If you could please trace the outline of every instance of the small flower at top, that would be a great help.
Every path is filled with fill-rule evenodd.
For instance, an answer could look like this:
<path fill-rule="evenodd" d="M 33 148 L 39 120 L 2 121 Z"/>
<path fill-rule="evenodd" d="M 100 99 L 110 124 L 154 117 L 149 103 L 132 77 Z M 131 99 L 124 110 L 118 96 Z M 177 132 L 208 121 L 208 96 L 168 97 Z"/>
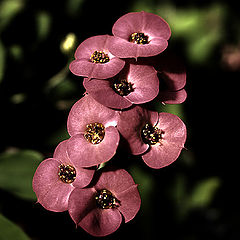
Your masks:
<path fill-rule="evenodd" d="M 184 144 L 186 140 L 186 129 L 185 125 L 180 118 L 175 115 L 168 113 L 162 112 L 160 113 L 153 111 L 148 110 L 140 106 L 136 106 L 128 110 L 123 111 L 120 115 L 117 127 L 120 133 L 128 143 L 132 154 L 137 155 L 141 155 L 143 160 L 149 167 L 158 169 L 166 166 L 172 163 L 177 159 L 181 152 L 184 147 Z"/>
<path fill-rule="evenodd" d="M 114 156 L 118 146 L 119 142 L 119 134 L 116 126 L 119 113 L 111 109 L 104 106 L 96 101 L 89 95 L 86 95 L 74 104 L 69 114 L 67 124 L 68 131 L 71 137 L 68 141 L 67 148 L 68 153 L 71 159 L 76 166 L 83 167 L 87 167 L 94 166 L 100 164 L 109 160 Z"/>
<path fill-rule="evenodd" d="M 136 215 L 140 208 L 141 201 L 137 186 L 129 173 L 125 170 L 121 169 L 115 170 L 105 167 L 98 171 L 93 181 L 94 183 L 83 189 L 76 188 L 71 194 L 69 200 L 69 213 L 76 225 L 82 227 L 85 231 L 94 236 L 106 236 L 116 231 L 120 227 L 123 216 L 125 223 L 126 223 L 133 219 Z"/>
<path fill-rule="evenodd" d="M 148 57 L 157 55 L 162 52 L 167 48 L 168 44 L 168 39 L 170 38 L 171 32 L 168 24 L 162 18 L 155 14 L 149 13 L 143 11 L 141 12 L 132 12 L 124 15 L 117 20 L 113 26 L 112 31 L 114 36 L 110 38 L 109 50 L 112 54 L 118 57 L 123 58 L 129 58 Z"/>
<path fill-rule="evenodd" d="M 146 65 L 142 64 L 137 64 L 135 61 L 127 60 L 125 66 L 119 74 L 112 78 L 104 80 L 98 79 L 84 80 L 84 86 L 89 94 L 91 96 L 97 101 L 105 106 L 117 109 L 122 109 L 130 107 L 133 104 L 140 104 L 151 101 L 158 95 L 159 89 L 159 81 L 157 75 L 157 71 L 151 66 Z"/>
<path fill-rule="evenodd" d="M 70 64 L 69 68 L 72 73 L 78 76 L 81 76 L 89 78 L 95 78 L 104 79 L 112 77 L 119 73 L 124 66 L 125 63 L 124 60 L 120 59 L 109 52 L 109 41 L 110 35 L 97 35 L 99 36 L 94 36 L 87 39 L 80 44 L 75 53 L 75 60 Z"/>
<path fill-rule="evenodd" d="M 74 165 L 70 159 L 67 153 L 66 149 L 67 139 L 58 145 L 54 153 L 53 158 L 49 158 L 43 161 L 38 167 L 34 175 L 32 184 L 33 190 L 37 196 L 37 200 L 42 206 L 48 210 L 58 212 L 66 211 L 68 207 L 68 200 L 71 193 L 75 187 L 82 188 L 88 185 L 91 181 L 94 173 L 94 169 L 80 168 Z"/>

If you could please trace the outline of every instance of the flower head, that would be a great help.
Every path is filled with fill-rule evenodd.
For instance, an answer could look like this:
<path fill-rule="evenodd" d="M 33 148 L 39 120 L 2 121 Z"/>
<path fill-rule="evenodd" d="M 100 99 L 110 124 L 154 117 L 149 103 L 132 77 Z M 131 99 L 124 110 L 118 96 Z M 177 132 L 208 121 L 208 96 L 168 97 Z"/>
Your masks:
<path fill-rule="evenodd" d="M 159 82 L 156 70 L 151 66 L 130 62 L 125 65 L 123 70 L 116 76 L 112 78 L 104 80 L 96 79 L 91 79 L 90 81 L 87 79 L 84 80 L 84 85 L 87 91 L 95 100 L 104 105 L 112 108 L 121 109 L 129 107 L 133 104 L 141 104 L 150 101 L 155 98 L 158 94 L 159 88 Z"/>
<path fill-rule="evenodd" d="M 122 215 L 126 223 L 134 218 L 140 208 L 141 201 L 137 186 L 128 172 L 122 169 L 116 170 L 112 170 L 104 168 L 102 171 L 100 170 L 95 180 L 93 185 L 83 189 L 76 189 L 71 193 L 69 201 L 69 213 L 75 223 L 93 236 L 105 236 L 112 233 L 118 229 L 122 221 Z"/>
<path fill-rule="evenodd" d="M 92 179 L 94 173 L 93 169 L 80 168 L 74 165 L 70 159 L 67 153 L 66 149 L 67 139 L 58 145 L 54 153 L 53 158 L 49 158 L 43 161 L 38 167 L 34 175 L 33 180 L 33 189 L 37 197 L 38 201 L 42 206 L 48 210 L 58 212 L 66 211 L 68 206 L 68 202 L 69 196 L 72 191 L 76 187 L 82 188 L 88 185 Z"/>
<path fill-rule="evenodd" d="M 170 29 L 167 23 L 160 17 L 154 14 L 141 11 L 143 12 L 134 12 L 126 14 L 121 17 L 117 20 L 113 26 L 112 30 L 113 36 L 110 40 L 109 50 L 112 54 L 121 58 L 128 58 L 147 57 L 154 56 L 160 53 L 166 49 L 168 45 L 167 41 L 170 37 L 171 33 Z"/>
<path fill-rule="evenodd" d="M 119 73 L 124 66 L 125 62 L 117 57 L 116 57 L 111 53 L 109 51 L 109 41 L 110 35 L 97 35 L 99 36 L 94 36 L 87 39 L 80 44 L 75 53 L 75 60 L 71 63 L 69 67 L 71 72 L 76 75 L 91 78 L 96 78 L 103 79 L 112 77 Z"/>
<path fill-rule="evenodd" d="M 67 147 L 68 154 L 75 165 L 81 167 L 88 167 L 100 164 L 109 160 L 113 157 L 115 153 L 118 146 L 119 140 L 119 135 L 118 131 L 116 127 L 118 116 L 117 112 L 104 106 L 96 101 L 89 95 L 86 95 L 74 104 L 69 114 L 67 125 L 68 131 L 71 137 L 68 142 Z"/>
<path fill-rule="evenodd" d="M 163 112 L 159 113 L 158 112 L 150 111 L 139 106 L 135 106 L 135 107 L 128 110 L 122 112 L 119 118 L 118 129 L 122 136 L 126 139 L 129 144 L 130 149 L 133 155 L 138 155 L 142 154 L 142 158 L 149 167 L 158 169 L 166 166 L 170 164 L 176 160 L 180 154 L 186 140 L 186 128 L 184 123 L 176 116 L 172 114 Z"/>

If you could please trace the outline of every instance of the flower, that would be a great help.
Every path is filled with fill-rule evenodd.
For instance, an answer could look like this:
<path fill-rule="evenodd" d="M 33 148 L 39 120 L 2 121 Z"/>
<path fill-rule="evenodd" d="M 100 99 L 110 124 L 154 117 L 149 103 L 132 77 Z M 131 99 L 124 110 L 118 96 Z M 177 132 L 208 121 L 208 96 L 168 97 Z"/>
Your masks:
<path fill-rule="evenodd" d="M 107 169 L 105 166 L 102 171 L 98 171 L 93 185 L 83 189 L 76 188 L 71 194 L 69 200 L 69 213 L 76 225 L 82 227 L 85 231 L 94 236 L 105 236 L 112 233 L 118 229 L 122 221 L 122 215 L 126 223 L 132 220 L 140 209 L 141 201 L 137 186 L 134 182 L 131 176 L 127 171 L 122 169 L 115 170 Z"/>
<path fill-rule="evenodd" d="M 182 103 L 186 100 L 187 94 L 184 88 L 186 81 L 186 72 L 185 67 L 180 59 L 167 51 L 162 54 L 152 57 L 148 60 L 148 64 L 152 65 L 157 71 L 160 82 L 160 88 L 159 93 L 156 99 L 166 104 L 178 104 Z"/>
<path fill-rule="evenodd" d="M 119 143 L 119 135 L 118 131 L 116 127 L 118 117 L 118 113 L 111 109 L 104 106 L 96 101 L 89 95 L 86 95 L 74 104 L 69 114 L 67 124 L 68 131 L 71 137 L 67 144 L 67 150 L 72 162 L 79 167 L 88 167 L 100 164 L 109 160 L 113 157 L 115 153 Z"/>
<path fill-rule="evenodd" d="M 128 58 L 147 57 L 154 56 L 162 52 L 166 49 L 168 45 L 168 41 L 166 41 L 170 38 L 171 32 L 169 26 L 162 18 L 154 14 L 141 11 L 143 12 L 132 12 L 124 15 L 117 20 L 113 25 L 112 32 L 114 36 L 110 38 L 109 51 L 114 55 L 121 58 Z"/>
<path fill-rule="evenodd" d="M 132 154 L 137 155 L 142 155 L 142 159 L 149 167 L 158 169 L 166 166 L 170 164 L 176 160 L 180 154 L 186 140 L 186 129 L 185 125 L 180 118 L 172 114 L 163 112 L 159 113 L 154 111 L 151 111 L 139 106 L 136 106 L 128 110 L 123 111 L 120 115 L 117 127 L 120 133 L 128 143 Z"/>
<path fill-rule="evenodd" d="M 82 188 L 88 185 L 92 179 L 93 175 L 95 171 L 92 169 L 80 168 L 74 165 L 68 155 L 66 149 L 67 139 L 58 145 L 54 153 L 53 158 L 49 158 L 40 163 L 34 175 L 32 185 L 35 193 L 37 197 L 38 201 L 42 206 L 48 210 L 58 212 L 66 211 L 68 207 L 68 202 L 69 196 L 72 191 L 76 187 Z"/>
<path fill-rule="evenodd" d="M 110 35 L 97 35 L 99 36 L 94 36 L 87 39 L 80 44 L 75 53 L 75 60 L 71 62 L 69 68 L 72 73 L 76 75 L 91 78 L 95 78 L 104 79 L 112 77 L 119 73 L 124 66 L 125 61 L 116 57 L 108 51 L 109 45 L 109 41 Z"/>
<path fill-rule="evenodd" d="M 97 101 L 102 104 L 108 107 L 119 109 L 123 109 L 129 107 L 133 104 L 139 104 L 144 103 L 150 101 L 155 98 L 158 94 L 159 88 L 159 82 L 156 70 L 151 66 L 140 64 L 134 63 L 130 61 L 126 63 L 124 69 L 116 76 L 112 78 L 106 80 L 94 79 L 89 80 L 87 79 L 84 80 L 84 86 L 89 94 L 91 96 Z"/>

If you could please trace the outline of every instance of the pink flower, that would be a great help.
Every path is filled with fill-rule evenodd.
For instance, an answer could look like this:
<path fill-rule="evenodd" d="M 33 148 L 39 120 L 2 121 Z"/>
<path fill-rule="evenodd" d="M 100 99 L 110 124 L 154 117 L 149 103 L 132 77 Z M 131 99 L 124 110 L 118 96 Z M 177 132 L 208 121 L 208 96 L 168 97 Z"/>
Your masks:
<path fill-rule="evenodd" d="M 74 165 L 68 155 L 66 149 L 67 139 L 58 145 L 54 153 L 53 158 L 49 158 L 43 161 L 38 167 L 34 175 L 32 184 L 33 190 L 37 197 L 38 201 L 42 206 L 48 210 L 58 212 L 66 211 L 68 207 L 68 202 L 69 196 L 72 191 L 76 187 L 82 188 L 88 185 L 92 179 L 94 173 L 93 169 L 80 168 Z"/>
<path fill-rule="evenodd" d="M 135 106 L 135 107 L 128 110 L 122 112 L 120 115 L 117 127 L 121 135 L 125 138 L 129 145 L 132 154 L 137 155 L 142 155 L 142 159 L 149 167 L 158 169 L 166 166 L 170 164 L 176 160 L 180 154 L 186 140 L 186 128 L 184 123 L 176 116 L 172 114 L 162 112 L 160 113 L 153 111 L 148 110 L 139 106 Z"/>
<path fill-rule="evenodd" d="M 89 95 L 86 95 L 74 104 L 69 114 L 67 125 L 68 131 L 71 137 L 68 142 L 67 146 L 67 150 L 72 162 L 79 167 L 88 167 L 100 164 L 109 160 L 114 156 L 118 146 L 119 140 L 119 135 L 118 131 L 116 127 L 118 117 L 118 113 L 112 109 L 108 108 L 97 102 Z"/>
<path fill-rule="evenodd" d="M 154 57 L 148 59 L 149 64 L 151 64 L 157 70 L 160 82 L 160 88 L 159 93 L 156 99 L 166 104 L 178 104 L 182 103 L 186 100 L 187 94 L 184 88 L 184 87 L 186 83 L 186 71 L 184 66 L 181 60 L 175 56 L 166 52 L 164 52 L 164 53 Z"/>
<path fill-rule="evenodd" d="M 69 212 L 71 217 L 76 224 L 84 229 L 85 231 L 94 236 L 105 236 L 112 233 L 118 229 L 122 221 L 122 215 L 126 223 L 134 218 L 140 208 L 141 201 L 137 186 L 128 172 L 122 169 L 116 170 L 111 170 L 104 168 L 103 171 L 99 171 L 99 175 L 92 186 L 82 189 L 76 188 L 71 194 L 69 200 Z"/>
<path fill-rule="evenodd" d="M 162 52 L 166 49 L 168 45 L 168 41 L 166 41 L 170 38 L 171 32 L 169 26 L 162 18 L 154 14 L 141 11 L 143 12 L 134 12 L 126 14 L 119 18 L 114 24 L 112 29 L 113 37 L 111 37 L 109 47 L 109 51 L 114 55 L 121 58 L 130 58 L 147 57 L 154 56 Z"/>
<path fill-rule="evenodd" d="M 120 59 L 109 52 L 109 41 L 110 35 L 97 35 L 99 36 L 94 36 L 87 39 L 80 44 L 75 53 L 75 60 L 71 63 L 69 67 L 71 72 L 76 75 L 91 78 L 95 78 L 104 79 L 112 77 L 119 73 L 124 66 L 125 63 L 124 60 Z"/>
<path fill-rule="evenodd" d="M 105 80 L 95 79 L 91 79 L 90 81 L 87 79 L 84 80 L 84 86 L 89 94 L 91 96 L 97 101 L 102 104 L 108 107 L 119 109 L 121 109 L 129 107 L 133 104 L 140 104 L 151 101 L 158 95 L 159 87 L 159 82 L 156 70 L 152 66 L 137 64 L 131 61 L 129 61 L 124 68 L 118 75 L 113 78 Z"/>

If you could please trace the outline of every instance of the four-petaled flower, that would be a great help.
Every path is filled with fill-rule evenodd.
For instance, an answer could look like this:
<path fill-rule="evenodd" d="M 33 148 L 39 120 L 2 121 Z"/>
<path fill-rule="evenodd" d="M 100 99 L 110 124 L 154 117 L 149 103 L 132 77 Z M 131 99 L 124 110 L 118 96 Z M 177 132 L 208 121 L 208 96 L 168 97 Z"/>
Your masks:
<path fill-rule="evenodd" d="M 75 53 L 75 60 L 70 64 L 69 68 L 72 73 L 76 75 L 85 77 L 90 78 L 96 78 L 103 79 L 112 77 L 119 73 L 124 66 L 125 63 L 124 60 L 120 59 L 109 52 L 109 43 L 110 35 L 97 35 L 99 36 L 94 36 L 87 39 L 80 44 Z"/>
<path fill-rule="evenodd" d="M 118 75 L 113 78 L 104 80 L 96 79 L 91 79 L 90 81 L 87 79 L 84 80 L 84 86 L 89 94 L 91 96 L 97 101 L 105 106 L 117 109 L 123 109 L 129 107 L 133 104 L 140 104 L 151 101 L 158 95 L 159 89 L 159 81 L 157 75 L 157 71 L 151 66 L 143 64 L 137 64 L 136 62 L 130 61 L 126 63 L 124 68 Z"/>
<path fill-rule="evenodd" d="M 109 160 L 114 156 L 118 146 L 119 142 L 119 134 L 116 126 L 119 113 L 111 109 L 104 106 L 96 101 L 89 95 L 86 95 L 74 104 L 69 114 L 67 125 L 68 131 L 71 137 L 68 141 L 67 146 L 67 150 L 72 162 L 79 167 L 89 167 L 97 165 L 105 162 Z"/>
<path fill-rule="evenodd" d="M 137 186 L 128 172 L 122 169 L 114 170 L 108 169 L 105 167 L 98 171 L 94 184 L 82 189 L 78 188 L 74 189 L 69 198 L 69 213 L 76 225 L 81 227 L 90 234 L 94 236 L 105 236 L 112 233 L 118 229 L 122 221 L 123 216 L 125 223 L 133 219 L 139 210 L 140 208 L 141 201 Z"/>
<path fill-rule="evenodd" d="M 149 167 L 158 169 L 166 166 L 170 164 L 176 160 L 184 146 L 186 139 L 186 129 L 185 125 L 180 118 L 175 115 L 168 113 L 151 111 L 146 109 L 139 106 L 136 106 L 128 110 L 123 111 L 120 115 L 117 127 L 120 133 L 129 144 L 130 149 L 132 154 L 137 155 L 141 154 L 144 161 Z"/>
<path fill-rule="evenodd" d="M 66 211 L 68 208 L 68 202 L 69 196 L 72 191 L 76 187 L 82 188 L 86 186 L 91 182 L 95 169 L 80 168 L 74 165 L 67 153 L 66 149 L 67 139 L 58 145 L 54 153 L 53 158 L 49 158 L 43 161 L 38 167 L 34 175 L 32 184 L 33 190 L 37 196 L 37 200 L 42 206 L 48 210 L 58 212 Z"/>
<path fill-rule="evenodd" d="M 171 32 L 168 24 L 160 17 L 154 14 L 141 11 L 143 12 L 136 12 L 128 13 L 124 15 L 117 20 L 113 26 L 112 30 L 113 36 L 110 38 L 109 51 L 114 55 L 121 58 L 130 58 L 147 57 L 154 56 L 161 53 L 167 48 L 168 44 L 168 39 L 170 38 Z"/>

